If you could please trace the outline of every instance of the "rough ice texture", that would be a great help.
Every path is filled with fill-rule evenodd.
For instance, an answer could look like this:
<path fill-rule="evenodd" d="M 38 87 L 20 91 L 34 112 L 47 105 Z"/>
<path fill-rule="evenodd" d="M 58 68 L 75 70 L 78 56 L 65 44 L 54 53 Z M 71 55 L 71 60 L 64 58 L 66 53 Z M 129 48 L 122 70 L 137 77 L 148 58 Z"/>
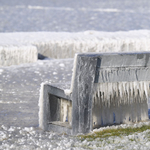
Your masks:
<path fill-rule="evenodd" d="M 0 33 L 0 53 L 1 55 L 0 64 L 5 66 L 10 65 L 16 65 L 22 63 L 34 62 L 37 58 L 37 52 L 47 57 L 60 59 L 61 58 L 74 58 L 75 53 L 92 52 L 122 52 L 127 51 L 125 52 L 138 51 L 150 51 L 150 30 L 138 30 L 140 31 L 117 32 L 107 32 L 91 31 L 79 32 L 75 33 L 63 32 L 34 32 L 4 33 Z"/>
<path fill-rule="evenodd" d="M 46 82 L 41 84 L 40 94 L 39 103 L 39 127 L 44 130 L 49 130 L 49 129 L 51 126 L 52 125 L 48 123 L 50 122 L 57 121 L 65 122 L 67 118 L 67 122 L 71 122 L 68 124 L 71 124 L 72 103 L 70 100 L 70 95 L 69 92 L 67 96 L 64 90 L 59 90 L 64 88 L 63 87 L 66 89 L 66 87 L 69 88 L 70 88 L 70 84 L 67 82 L 68 84 L 65 86 L 63 85 L 66 85 L 61 83 L 59 84 L 50 84 Z M 57 110 L 55 114 L 53 111 L 52 109 L 51 111 L 51 106 L 52 108 L 53 106 L 55 110 Z M 56 107 L 57 99 L 59 99 L 58 105 Z M 54 105 L 54 101 L 56 102 Z M 58 128 L 56 131 L 58 132 Z M 60 106 L 60 107 L 58 106 L 59 104 Z M 69 98 L 69 102 L 68 100 Z"/>
<path fill-rule="evenodd" d="M 148 119 L 148 104 L 150 77 L 149 79 L 150 64 L 149 60 L 150 56 L 149 52 L 145 53 L 142 52 L 140 53 L 86 53 L 78 54 L 75 61 L 76 69 L 74 66 L 74 72 L 73 76 L 74 82 L 72 82 L 73 86 L 72 94 L 73 108 L 73 112 L 72 127 L 75 134 L 79 132 L 86 133 L 92 130 L 93 128 L 105 125 L 116 123 L 129 123 L 133 122 L 144 121 Z"/>
<path fill-rule="evenodd" d="M 56 33 L 58 32 L 30 32 L 22 33 L 24 32 L 16 33 L 0 33 L 0 45 L 3 46 L 17 46 L 21 47 L 22 45 L 26 45 L 28 44 L 36 46 L 38 53 L 39 53 L 45 56 L 53 58 L 73 58 L 75 53 L 90 52 L 118 52 L 129 51 L 127 52 L 136 51 L 149 51 L 150 49 L 150 31 L 148 30 L 139 30 L 139 31 L 117 32 L 107 32 L 91 31 L 79 32 L 75 33 L 63 32 Z"/>
<path fill-rule="evenodd" d="M 25 63 L 36 62 L 37 60 L 37 50 L 35 46 L 19 46 L 21 47 L 15 46 L 0 46 L 0 66 L 5 66 L 16 65 Z"/>
<path fill-rule="evenodd" d="M 123 123 L 128 123 L 141 121 L 149 119 L 147 109 L 148 111 L 148 105 L 147 101 L 148 101 L 149 86 L 150 82 L 148 81 L 142 81 L 140 82 L 117 82 L 111 83 L 113 82 L 107 83 L 99 83 L 95 84 L 96 90 L 94 95 L 93 96 L 93 127 L 103 126 L 104 125 L 116 123 L 118 124 Z"/>
<path fill-rule="evenodd" d="M 135 53 L 137 54 L 129 53 L 123 53 L 116 55 L 114 54 L 109 56 L 108 54 L 103 55 L 102 59 L 97 62 L 101 62 L 101 68 L 97 63 L 97 74 L 94 86 L 93 105 L 93 126 L 100 126 L 108 124 L 118 123 L 128 123 L 142 121 L 149 119 L 147 111 L 148 109 L 149 88 L 150 81 L 149 74 L 150 69 L 149 68 L 150 65 L 149 60 L 150 56 L 149 53 Z"/>
<path fill-rule="evenodd" d="M 65 89 L 64 91 L 66 95 L 71 95 L 72 91 L 69 89 Z"/>
<path fill-rule="evenodd" d="M 105 125 L 116 123 L 118 124 L 123 123 L 129 123 L 141 121 L 144 121 L 148 119 L 148 99 L 150 91 L 149 92 L 150 76 L 150 52 L 140 52 L 138 53 L 83 53 L 75 55 L 72 78 L 71 87 L 68 95 L 72 94 L 71 95 L 72 103 L 72 134 L 83 133 L 87 133 L 94 129 L 93 128 Z M 50 111 L 49 110 L 49 103 L 48 92 L 46 87 L 48 84 L 46 83 L 41 85 L 40 103 L 40 109 L 39 116 L 43 119 L 39 119 L 39 123 L 41 128 L 47 130 L 47 122 L 50 120 L 45 117 L 50 114 L 46 112 Z M 60 84 L 55 84 L 51 86 L 57 87 L 63 89 L 64 86 Z M 59 94 L 58 89 L 55 89 L 55 93 L 59 98 L 58 92 Z M 54 90 L 49 90 L 52 95 Z"/>
<path fill-rule="evenodd" d="M 71 136 L 66 134 L 62 134 L 53 132 L 42 132 L 40 129 L 32 127 L 18 127 L 12 126 L 0 125 L 0 143 L 1 141 L 0 148 L 2 150 L 81 150 L 94 149 L 103 150 L 126 149 L 131 150 L 136 149 L 145 150 L 149 150 L 150 145 L 149 138 L 150 130 L 148 130 L 141 132 L 136 132 L 129 135 L 114 136 L 110 136 L 105 138 L 97 138 L 93 140 L 83 139 L 80 138 L 76 136 Z M 94 134 L 91 136 L 95 136 L 95 133 L 102 131 L 106 131 L 110 129 L 113 129 L 118 130 L 116 129 L 133 128 L 141 127 L 144 125 L 149 126 L 150 122 L 146 122 L 142 122 L 128 125 L 126 124 L 117 125 L 113 126 L 102 127 L 98 129 L 94 129 L 94 131 L 90 134 Z"/>

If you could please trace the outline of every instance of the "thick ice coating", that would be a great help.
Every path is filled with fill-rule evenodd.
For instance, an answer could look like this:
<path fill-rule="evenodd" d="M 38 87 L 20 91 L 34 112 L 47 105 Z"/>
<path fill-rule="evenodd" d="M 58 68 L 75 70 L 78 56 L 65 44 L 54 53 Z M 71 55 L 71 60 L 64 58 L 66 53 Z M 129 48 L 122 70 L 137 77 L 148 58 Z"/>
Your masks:
<path fill-rule="evenodd" d="M 21 47 L 15 46 L 0 46 L 0 66 L 4 66 L 17 65 L 27 63 L 36 62 L 37 60 L 37 50 L 35 46 L 34 46 L 28 45 L 30 46 L 19 46 Z"/>
<path fill-rule="evenodd" d="M 79 32 L 75 33 L 65 32 L 35 32 L 5 33 L 0 33 L 0 45 L 3 47 L 10 47 L 16 46 L 22 48 L 23 46 L 30 45 L 35 46 L 38 52 L 39 53 L 47 57 L 60 59 L 61 58 L 73 58 L 75 54 L 75 53 L 94 52 L 121 52 L 142 51 L 149 51 L 150 49 L 150 31 L 148 30 L 134 30 L 136 31 L 120 32 L 122 31 L 116 32 L 109 32 L 91 31 Z"/>
<path fill-rule="evenodd" d="M 95 84 L 95 88 L 96 88 L 93 98 L 93 127 L 103 126 L 104 125 L 118 123 L 116 124 L 124 123 L 137 122 L 143 120 L 147 120 L 148 118 L 148 100 L 149 86 L 150 82 L 140 81 L 142 82 L 124 82 L 104 83 L 99 83 Z"/>
<path fill-rule="evenodd" d="M 80 132 L 83 133 L 90 132 L 93 128 L 98 127 L 105 125 L 117 123 L 117 124 L 124 123 L 129 123 L 133 122 L 144 121 L 148 119 L 148 98 L 150 79 L 149 75 L 150 71 L 150 53 L 146 52 L 144 53 L 90 53 L 78 54 L 76 62 L 76 68 L 73 76 L 75 81 L 73 82 L 74 86 L 72 93 L 73 97 L 73 120 L 74 133 Z M 76 115 L 78 117 L 76 120 Z"/>

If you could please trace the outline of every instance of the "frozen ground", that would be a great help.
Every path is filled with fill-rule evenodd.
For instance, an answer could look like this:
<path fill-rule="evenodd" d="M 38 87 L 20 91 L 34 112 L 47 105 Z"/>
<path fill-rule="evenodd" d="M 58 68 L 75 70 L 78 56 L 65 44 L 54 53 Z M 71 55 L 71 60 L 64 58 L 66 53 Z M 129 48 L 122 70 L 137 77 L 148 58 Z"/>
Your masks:
<path fill-rule="evenodd" d="M 82 141 L 79 137 L 75 137 L 64 134 L 60 134 L 52 132 L 44 132 L 37 128 L 29 127 L 15 127 L 13 126 L 9 127 L 5 125 L 0 125 L 0 149 L 3 150 L 11 150 L 9 149 L 18 150 L 77 150 L 81 149 L 108 150 L 120 149 L 135 150 L 139 149 L 140 150 L 149 150 L 150 148 L 150 130 L 147 130 L 143 132 L 139 133 L 132 134 L 127 136 L 115 136 L 101 139 L 97 138 L 96 139 L 92 141 L 84 140 Z M 101 131 L 110 128 L 116 129 L 120 128 L 133 127 L 141 127 L 143 124 L 150 125 L 150 122 L 144 122 L 146 123 L 142 123 L 131 125 L 122 125 L 109 127 L 105 127 L 100 129 Z"/>

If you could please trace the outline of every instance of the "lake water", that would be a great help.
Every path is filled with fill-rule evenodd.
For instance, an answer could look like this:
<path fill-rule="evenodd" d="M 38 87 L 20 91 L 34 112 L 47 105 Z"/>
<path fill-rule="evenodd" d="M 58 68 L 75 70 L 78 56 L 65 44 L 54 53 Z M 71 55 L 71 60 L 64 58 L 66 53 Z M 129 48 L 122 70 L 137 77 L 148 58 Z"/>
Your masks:
<path fill-rule="evenodd" d="M 106 0 L 108 1 L 100 0 L 75 0 L 77 1 L 69 0 L 26 0 L 27 1 L 21 0 L 15 0 L 11 1 L 7 0 L 0 0 L 0 32 L 13 32 L 18 31 L 16 32 L 25 31 L 54 31 L 58 32 L 62 31 L 75 32 L 88 30 L 109 31 L 122 31 L 144 29 L 150 29 L 150 9 L 149 11 L 150 5 L 150 0 L 131 0 L 133 1 L 125 0 Z"/>

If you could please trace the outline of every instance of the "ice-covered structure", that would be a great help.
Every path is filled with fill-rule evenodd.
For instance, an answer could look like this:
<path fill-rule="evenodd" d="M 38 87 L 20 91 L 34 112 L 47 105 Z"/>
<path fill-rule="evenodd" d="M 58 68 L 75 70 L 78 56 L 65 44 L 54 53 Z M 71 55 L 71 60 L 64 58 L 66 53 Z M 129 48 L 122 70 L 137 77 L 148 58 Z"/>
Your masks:
<path fill-rule="evenodd" d="M 74 58 L 75 53 L 96 52 L 122 52 L 143 51 L 149 51 L 150 49 L 150 31 L 148 30 L 141 30 L 137 31 L 119 32 L 105 32 L 93 31 L 89 31 L 74 33 L 63 33 L 65 32 L 59 33 L 46 33 L 45 35 L 46 39 L 42 41 L 39 38 L 39 41 L 34 41 L 33 43 L 37 48 L 39 53 L 40 53 L 45 56 L 58 59 L 63 58 Z M 41 34 L 45 34 L 43 33 L 39 33 L 39 35 Z"/>
<path fill-rule="evenodd" d="M 137 30 L 139 31 L 134 30 L 136 31 L 118 32 L 107 32 L 91 31 L 79 32 L 75 33 L 63 32 L 28 32 L 4 33 L 0 33 L 0 46 L 4 49 L 8 51 L 14 47 L 15 47 L 19 50 L 23 49 L 23 47 L 28 46 L 34 46 L 34 49 L 36 49 L 38 53 L 47 57 L 60 59 L 61 58 L 74 58 L 75 53 L 96 52 L 121 52 L 142 51 L 149 51 L 150 49 L 150 31 L 148 30 Z M 20 57 L 25 56 L 25 51 L 21 54 L 20 52 Z M 31 54 L 25 57 L 28 59 L 30 59 L 31 55 Z M 11 54 L 7 57 L 11 57 Z M 18 55 L 19 53 L 18 54 L 14 53 L 14 54 Z"/>
<path fill-rule="evenodd" d="M 28 46 L 0 46 L 0 66 L 4 66 L 17 65 L 21 64 L 26 63 L 36 62 L 37 60 L 37 50 L 35 46 L 30 45 Z"/>
<path fill-rule="evenodd" d="M 125 123 L 131 123 L 140 121 L 144 121 L 148 119 L 148 101 L 150 85 L 150 52 L 144 52 L 142 53 L 88 53 L 76 54 L 74 60 L 74 66 L 71 85 L 67 84 L 59 84 L 51 85 L 47 83 L 41 83 L 41 89 L 39 103 L 39 125 L 42 129 L 47 130 L 51 130 L 59 132 L 66 132 L 72 134 L 82 133 L 86 133 L 90 132 L 94 128 L 99 127 L 105 125 Z"/>

